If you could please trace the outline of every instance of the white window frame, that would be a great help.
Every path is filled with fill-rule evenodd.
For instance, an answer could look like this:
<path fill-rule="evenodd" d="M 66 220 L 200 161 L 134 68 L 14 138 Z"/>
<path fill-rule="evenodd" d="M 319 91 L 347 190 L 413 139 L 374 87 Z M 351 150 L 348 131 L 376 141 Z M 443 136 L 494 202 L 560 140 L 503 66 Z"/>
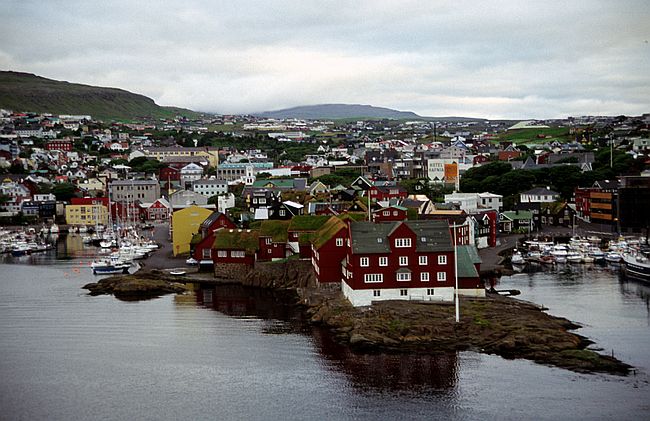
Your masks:
<path fill-rule="evenodd" d="M 382 283 L 383 281 L 383 274 L 379 273 L 374 273 L 372 274 L 364 274 L 364 283 Z"/>
<path fill-rule="evenodd" d="M 437 281 L 441 282 L 445 282 L 447 280 L 446 273 L 447 272 L 437 272 Z"/>
<path fill-rule="evenodd" d="M 409 272 L 398 272 L 396 275 L 396 280 L 400 282 L 406 282 L 411 281 L 411 273 Z"/>
<path fill-rule="evenodd" d="M 418 258 L 418 262 L 420 266 L 424 266 L 428 265 L 428 256 L 424 255 L 420 255 Z"/>
<path fill-rule="evenodd" d="M 383 266 L 382 267 L 388 266 L 388 257 L 384 256 L 380 257 L 379 258 L 379 266 Z"/>
<path fill-rule="evenodd" d="M 427 295 L 430 296 L 434 295 L 435 289 L 433 288 L 428 288 L 427 291 Z"/>
<path fill-rule="evenodd" d="M 398 248 L 406 248 L 411 247 L 411 238 L 398 238 L 396 239 L 395 240 L 395 247 Z"/>
<path fill-rule="evenodd" d="M 408 256 L 399 256 L 399 266 L 408 266 Z"/>
<path fill-rule="evenodd" d="M 226 250 L 218 250 L 217 255 L 219 257 L 227 257 L 227 253 L 228 254 Z"/>
<path fill-rule="evenodd" d="M 373 295 L 374 297 L 378 297 L 381 296 L 381 290 L 373 290 Z"/>
<path fill-rule="evenodd" d="M 447 256 L 445 255 L 439 255 L 438 258 L 438 265 L 446 265 L 447 263 Z"/>
<path fill-rule="evenodd" d="M 400 289 L 400 295 L 401 297 L 408 296 L 408 289 Z"/>
<path fill-rule="evenodd" d="M 429 272 L 421 272 L 420 275 L 420 281 L 423 282 L 429 282 L 430 279 L 429 274 L 430 276 Z"/>
<path fill-rule="evenodd" d="M 370 265 L 370 258 L 368 257 L 360 257 L 359 262 L 360 267 L 369 267 Z"/>
<path fill-rule="evenodd" d="M 209 248 L 206 248 L 202 249 L 202 258 L 205 259 L 211 259 L 212 257 L 211 249 Z"/>
<path fill-rule="evenodd" d="M 336 246 L 338 247 L 342 247 L 343 245 L 343 238 L 336 238 Z"/>

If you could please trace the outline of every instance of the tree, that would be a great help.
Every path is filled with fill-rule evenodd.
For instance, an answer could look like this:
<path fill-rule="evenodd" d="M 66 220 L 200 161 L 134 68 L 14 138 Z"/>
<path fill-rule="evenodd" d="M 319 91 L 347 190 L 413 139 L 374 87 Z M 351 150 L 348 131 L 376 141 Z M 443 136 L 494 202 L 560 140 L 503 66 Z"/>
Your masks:
<path fill-rule="evenodd" d="M 68 202 L 73 197 L 75 197 L 75 193 L 76 189 L 74 185 L 70 183 L 58 183 L 51 189 L 51 193 L 55 195 L 56 199 L 60 201 L 64 201 Z"/>

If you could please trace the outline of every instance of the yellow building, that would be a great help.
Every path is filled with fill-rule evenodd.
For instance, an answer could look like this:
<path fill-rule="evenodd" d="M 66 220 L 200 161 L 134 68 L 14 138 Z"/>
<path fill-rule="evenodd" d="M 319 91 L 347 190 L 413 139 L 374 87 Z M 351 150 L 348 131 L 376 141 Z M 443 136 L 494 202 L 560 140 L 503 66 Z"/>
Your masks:
<path fill-rule="evenodd" d="M 109 222 L 109 214 L 106 206 L 99 204 L 79 204 L 75 205 L 66 205 L 65 210 L 66 224 L 73 225 L 96 225 L 101 224 L 106 226 Z"/>
<path fill-rule="evenodd" d="M 190 252 L 190 242 L 194 234 L 198 233 L 200 224 L 209 216 L 213 213 L 213 211 L 193 205 L 184 209 L 173 212 L 171 223 L 171 234 L 173 246 L 173 251 L 174 255 Z"/>
<path fill-rule="evenodd" d="M 217 167 L 219 161 L 218 148 L 210 147 L 183 147 L 178 146 L 174 147 L 153 147 L 147 148 L 143 151 L 147 157 L 155 158 L 156 160 L 161 161 L 165 158 L 180 157 L 204 157 L 209 163 L 209 167 Z"/>

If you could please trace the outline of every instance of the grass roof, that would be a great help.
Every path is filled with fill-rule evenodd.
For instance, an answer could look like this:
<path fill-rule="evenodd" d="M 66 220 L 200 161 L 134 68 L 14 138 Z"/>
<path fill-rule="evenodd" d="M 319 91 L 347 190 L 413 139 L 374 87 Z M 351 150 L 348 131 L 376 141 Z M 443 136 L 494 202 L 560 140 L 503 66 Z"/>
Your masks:
<path fill-rule="evenodd" d="M 242 230 L 220 229 L 215 231 L 215 240 L 213 244 L 213 248 L 224 250 L 245 250 L 247 254 L 254 254 L 257 250 L 259 246 L 259 231 L 255 230 Z"/>
<path fill-rule="evenodd" d="M 313 234 L 312 242 L 316 249 L 320 248 L 322 246 L 334 236 L 340 229 L 348 227 L 347 225 L 343 220 L 336 216 L 332 216 L 322 227 Z"/>
<path fill-rule="evenodd" d="M 263 220 L 260 225 L 260 236 L 267 236 L 272 238 L 273 242 L 286 242 L 288 238 L 288 229 L 290 222 L 289 220 Z"/>
<path fill-rule="evenodd" d="M 294 231 L 315 231 L 327 222 L 330 217 L 329 215 L 301 215 L 293 217 L 289 225 L 288 229 Z"/>
<path fill-rule="evenodd" d="M 201 234 L 200 233 L 196 233 L 195 235 L 194 233 L 190 241 L 190 244 L 195 245 L 193 244 L 197 244 L 203 239 Z"/>
<path fill-rule="evenodd" d="M 347 213 L 343 213 L 338 216 L 341 220 L 345 221 L 349 219 L 353 221 L 362 221 L 367 220 L 368 217 L 367 213 L 363 212 L 345 212 Z"/>

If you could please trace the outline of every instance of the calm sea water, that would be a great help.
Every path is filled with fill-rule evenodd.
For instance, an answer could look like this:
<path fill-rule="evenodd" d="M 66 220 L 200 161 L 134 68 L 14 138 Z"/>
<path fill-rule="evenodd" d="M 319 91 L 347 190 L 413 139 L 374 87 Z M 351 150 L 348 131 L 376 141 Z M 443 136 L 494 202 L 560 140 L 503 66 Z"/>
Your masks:
<path fill-rule="evenodd" d="M 326 332 L 304 326 L 299 316 L 282 303 L 284 298 L 267 292 L 232 286 L 139 302 L 122 302 L 110 296 L 89 297 L 80 287 L 93 279 L 88 266 L 92 253 L 71 242 L 59 246 L 59 255 L 72 254 L 72 259 L 56 259 L 56 253 L 17 259 L 4 257 L 0 266 L 0 419 L 153 419 L 621 419 L 649 419 L 650 332 L 649 289 L 639 284 L 621 282 L 616 274 L 606 270 L 566 269 L 551 273 L 522 274 L 502 279 L 499 287 L 521 289 L 523 299 L 546 305 L 552 313 L 584 324 L 578 332 L 596 341 L 596 345 L 638 368 L 636 376 L 585 375 L 532 363 L 469 352 L 429 356 L 359 356 L 334 343 Z"/>

